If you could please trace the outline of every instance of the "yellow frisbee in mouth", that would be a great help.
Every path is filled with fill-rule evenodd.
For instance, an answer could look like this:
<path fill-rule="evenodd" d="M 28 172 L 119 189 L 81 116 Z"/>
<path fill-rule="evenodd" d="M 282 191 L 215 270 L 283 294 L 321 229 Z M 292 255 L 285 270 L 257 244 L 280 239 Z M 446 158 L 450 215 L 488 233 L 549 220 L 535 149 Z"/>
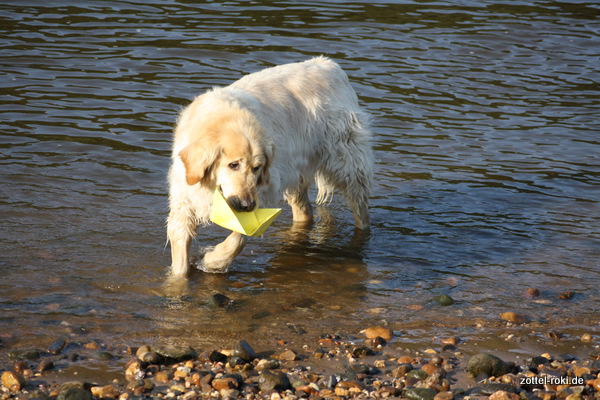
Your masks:
<path fill-rule="evenodd" d="M 217 188 L 214 194 L 213 203 L 210 218 L 212 222 L 225 228 L 249 236 L 258 236 L 263 234 L 264 232 L 281 212 L 281 208 L 271 208 L 259 209 L 249 212 L 237 212 L 230 208 L 222 194 Z"/>

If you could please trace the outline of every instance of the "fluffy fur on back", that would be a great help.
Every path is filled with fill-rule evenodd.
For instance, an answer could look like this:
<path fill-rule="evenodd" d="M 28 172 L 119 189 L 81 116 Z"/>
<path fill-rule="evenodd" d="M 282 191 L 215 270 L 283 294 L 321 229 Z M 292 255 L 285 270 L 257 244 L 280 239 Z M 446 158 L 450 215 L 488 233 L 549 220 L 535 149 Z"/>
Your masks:
<path fill-rule="evenodd" d="M 240 211 L 276 205 L 284 197 L 291 206 L 295 221 L 311 221 L 313 212 L 306 192 L 314 180 L 319 190 L 317 202 L 326 201 L 336 190 L 346 197 L 353 212 L 357 229 L 368 229 L 368 206 L 373 176 L 373 157 L 370 142 L 371 136 L 366 115 L 360 110 L 357 98 L 345 74 L 336 63 L 322 56 L 304 62 L 282 65 L 248 75 L 226 87 L 213 89 L 197 97 L 181 114 L 174 135 L 172 165 L 169 176 L 171 210 L 168 221 L 168 234 L 172 251 L 172 270 L 174 275 L 185 275 L 188 270 L 190 243 L 199 225 L 208 222 L 214 189 L 220 189 L 230 205 Z M 243 246 L 245 238 L 233 232 L 227 239 L 205 255 L 201 268 L 213 272 L 225 272 Z"/>

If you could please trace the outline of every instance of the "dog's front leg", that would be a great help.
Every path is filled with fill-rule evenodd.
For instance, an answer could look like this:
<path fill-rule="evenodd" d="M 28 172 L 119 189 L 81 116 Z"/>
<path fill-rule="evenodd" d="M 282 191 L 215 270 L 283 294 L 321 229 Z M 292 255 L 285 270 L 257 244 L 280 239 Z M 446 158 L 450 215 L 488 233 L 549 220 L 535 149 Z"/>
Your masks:
<path fill-rule="evenodd" d="M 246 237 L 240 233 L 232 232 L 227 238 L 226 240 L 219 244 L 212 250 L 205 254 L 202 264 L 199 268 L 206 272 L 217 273 L 222 273 L 226 272 L 236 256 L 239 254 L 245 245 Z"/>

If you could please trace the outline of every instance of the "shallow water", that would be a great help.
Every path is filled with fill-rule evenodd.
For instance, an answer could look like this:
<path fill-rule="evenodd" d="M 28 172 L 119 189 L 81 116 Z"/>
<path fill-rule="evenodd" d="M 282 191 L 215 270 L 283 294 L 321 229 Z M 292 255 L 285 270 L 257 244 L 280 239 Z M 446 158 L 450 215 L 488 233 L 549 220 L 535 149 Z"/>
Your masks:
<path fill-rule="evenodd" d="M 313 334 L 358 330 L 368 323 L 386 321 L 401 333 L 401 344 L 408 346 L 448 334 L 482 338 L 479 328 L 499 326 L 499 313 L 512 310 L 526 314 L 538 329 L 560 329 L 567 337 L 598 330 L 600 303 L 600 139 L 597 132 L 600 118 L 600 7 L 592 2 L 447 1 L 383 2 L 265 2 L 83 1 L 77 2 L 41 1 L 3 1 L 0 52 L 0 213 L 0 330 L 5 348 L 43 347 L 64 334 L 134 344 L 168 341 L 188 343 L 198 347 L 230 343 L 240 337 L 260 344 L 304 330 Z M 195 272 L 185 284 L 165 283 L 171 254 L 165 244 L 166 186 L 171 131 L 179 111 L 197 94 L 268 66 L 303 60 L 319 54 L 329 55 L 346 70 L 364 108 L 373 116 L 374 144 L 377 161 L 370 236 L 355 236 L 351 215 L 341 198 L 316 210 L 318 218 L 312 230 L 293 227 L 287 209 L 261 239 L 254 237 L 226 276 Z M 218 243 L 226 231 L 212 226 L 200 234 L 194 251 Z M 215 309 L 209 302 L 212 293 L 223 293 L 235 301 L 229 310 Z M 457 303 L 442 308 L 432 298 L 448 293 Z M 540 298 L 530 299 L 522 295 L 529 286 L 541 290 Z M 535 351 L 529 342 L 511 344 L 517 352 Z M 558 298 L 565 291 L 575 292 L 571 301 Z"/>

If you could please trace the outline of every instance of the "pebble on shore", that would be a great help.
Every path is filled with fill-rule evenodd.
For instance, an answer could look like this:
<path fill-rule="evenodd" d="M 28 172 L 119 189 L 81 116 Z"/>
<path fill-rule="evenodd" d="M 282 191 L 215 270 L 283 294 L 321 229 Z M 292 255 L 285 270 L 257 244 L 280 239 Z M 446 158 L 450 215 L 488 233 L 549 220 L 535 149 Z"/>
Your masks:
<path fill-rule="evenodd" d="M 296 400 L 305 398 L 334 400 L 402 398 L 412 400 L 469 400 L 484 397 L 495 400 L 600 400 L 600 350 L 594 349 L 587 360 L 579 360 L 569 353 L 535 356 L 518 364 L 507 362 L 492 354 L 482 353 L 469 357 L 466 367 L 462 364 L 466 361 L 454 347 L 461 339 L 450 337 L 451 350 L 408 352 L 380 343 L 375 350 L 356 345 L 356 339 L 350 335 L 337 336 L 332 334 L 303 346 L 302 351 L 290 349 L 257 353 L 247 341 L 240 340 L 230 349 L 214 349 L 199 353 L 189 347 L 142 346 L 128 351 L 128 359 L 123 368 L 123 380 L 101 385 L 84 382 L 70 382 L 60 385 L 45 383 L 43 377 L 53 369 L 40 369 L 36 365 L 70 358 L 61 342 L 52 351 L 42 352 L 35 361 L 18 360 L 13 371 L 3 371 L 0 399 L 33 398 L 65 400 L 111 399 L 124 400 L 147 398 L 197 400 L 206 398 L 231 400 L 240 399 Z M 384 327 L 371 327 L 361 332 L 369 339 L 380 337 L 393 338 L 392 331 Z M 466 370 L 473 376 L 465 387 L 456 386 L 455 375 Z M 315 361 L 331 361 L 335 371 L 326 373 L 314 366 Z M 115 359 L 94 359 L 115 364 Z M 96 351 L 87 346 L 86 351 Z M 119 354 L 113 349 L 110 354 Z"/>

